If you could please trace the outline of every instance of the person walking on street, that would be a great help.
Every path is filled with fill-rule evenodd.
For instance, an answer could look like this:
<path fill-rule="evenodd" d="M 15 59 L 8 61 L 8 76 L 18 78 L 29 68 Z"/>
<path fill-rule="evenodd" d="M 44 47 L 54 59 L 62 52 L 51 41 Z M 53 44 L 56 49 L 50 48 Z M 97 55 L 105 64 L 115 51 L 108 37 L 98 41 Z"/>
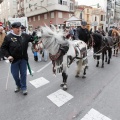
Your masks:
<path fill-rule="evenodd" d="M 28 46 L 28 42 L 33 42 L 33 38 L 32 36 L 25 33 L 21 33 L 21 23 L 19 22 L 15 22 L 11 25 L 12 27 L 12 32 L 8 34 L 5 38 L 3 43 L 1 47 L 1 49 L 4 54 L 8 59 L 11 63 L 11 72 L 13 77 L 15 81 L 16 87 L 15 92 L 20 92 L 18 91 L 22 90 L 23 95 L 27 95 L 27 85 L 26 81 L 27 77 L 27 72 L 28 56 L 27 52 Z"/>
<path fill-rule="evenodd" d="M 3 42 L 6 35 L 6 33 L 4 31 L 3 27 L 0 27 L 0 62 L 2 58 L 4 61 L 4 57 L 2 53 L 1 52 L 1 46 Z"/>
<path fill-rule="evenodd" d="M 87 22 L 86 21 L 82 21 L 81 23 L 81 27 L 77 29 L 77 31 L 78 39 L 84 41 L 87 45 L 90 37 L 90 35 L 88 29 L 86 28 Z"/>

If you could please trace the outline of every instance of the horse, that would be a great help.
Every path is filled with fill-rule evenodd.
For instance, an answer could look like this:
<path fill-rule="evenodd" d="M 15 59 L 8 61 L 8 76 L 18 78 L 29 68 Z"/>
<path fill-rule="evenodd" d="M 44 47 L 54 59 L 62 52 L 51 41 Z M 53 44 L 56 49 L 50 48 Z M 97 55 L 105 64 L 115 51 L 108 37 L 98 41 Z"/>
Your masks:
<path fill-rule="evenodd" d="M 120 38 L 119 34 L 117 30 L 113 30 L 112 32 L 112 36 L 114 44 L 114 48 L 113 46 L 114 50 L 113 56 L 119 57 L 118 56 L 118 51 L 120 42 Z"/>
<path fill-rule="evenodd" d="M 44 48 L 48 50 L 50 59 L 51 59 L 53 67 L 53 72 L 56 76 L 58 74 L 56 73 L 61 73 L 62 75 L 63 80 L 60 86 L 64 89 L 62 90 L 66 90 L 68 89 L 67 85 L 67 81 L 68 75 L 67 70 L 73 62 L 74 61 L 76 61 L 77 67 L 76 73 L 75 77 L 79 77 L 81 70 L 83 73 L 82 78 L 85 78 L 86 76 L 86 71 L 88 62 L 87 55 L 87 44 L 84 42 L 80 40 L 76 40 L 72 41 L 63 38 L 64 35 L 62 31 L 56 32 L 56 28 L 52 25 L 50 29 L 48 26 L 45 26 L 41 27 L 41 31 L 42 35 L 41 38 L 37 44 L 36 44 L 38 49 L 44 49 Z"/>
<path fill-rule="evenodd" d="M 101 54 L 102 56 L 102 66 L 100 67 L 104 68 L 104 60 L 109 64 L 110 64 L 110 60 L 112 55 L 112 49 L 113 41 L 112 37 L 108 36 L 103 36 L 99 33 L 92 33 L 91 35 L 92 39 L 92 43 L 94 55 L 95 60 L 97 57 L 97 62 L 96 67 L 99 67 L 99 62 Z M 106 57 L 106 58 L 103 57 L 107 56 Z"/>

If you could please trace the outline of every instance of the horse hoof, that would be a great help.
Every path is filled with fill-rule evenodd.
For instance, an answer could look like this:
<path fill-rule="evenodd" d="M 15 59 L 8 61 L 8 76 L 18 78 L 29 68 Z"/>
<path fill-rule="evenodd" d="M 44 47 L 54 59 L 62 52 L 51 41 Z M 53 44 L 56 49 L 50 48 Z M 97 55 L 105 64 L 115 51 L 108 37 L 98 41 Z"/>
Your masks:
<path fill-rule="evenodd" d="M 99 67 L 99 65 L 96 65 L 96 67 Z"/>
<path fill-rule="evenodd" d="M 77 78 L 80 76 L 78 75 L 74 76 Z"/>
<path fill-rule="evenodd" d="M 108 64 L 110 64 L 110 61 L 108 61 Z"/>
<path fill-rule="evenodd" d="M 102 68 L 104 68 L 103 64 L 101 67 Z"/>
<path fill-rule="evenodd" d="M 83 79 L 87 78 L 85 77 L 87 76 L 82 76 Z"/>
<path fill-rule="evenodd" d="M 61 82 L 60 87 L 63 87 L 64 85 L 64 83 L 62 83 Z"/>
<path fill-rule="evenodd" d="M 68 89 L 66 84 L 65 86 L 64 84 L 63 89 L 65 91 Z"/>

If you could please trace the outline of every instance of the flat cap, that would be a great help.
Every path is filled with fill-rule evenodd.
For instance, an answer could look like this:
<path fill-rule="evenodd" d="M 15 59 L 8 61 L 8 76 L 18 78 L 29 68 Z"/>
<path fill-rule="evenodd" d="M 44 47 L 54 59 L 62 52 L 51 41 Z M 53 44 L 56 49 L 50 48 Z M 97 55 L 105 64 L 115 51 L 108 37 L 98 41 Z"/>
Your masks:
<path fill-rule="evenodd" d="M 81 25 L 84 26 L 88 25 L 87 24 L 87 22 L 85 21 L 81 21 Z"/>
<path fill-rule="evenodd" d="M 21 23 L 19 22 L 16 22 L 12 23 L 11 27 L 12 25 L 12 28 L 16 28 L 21 27 Z"/>

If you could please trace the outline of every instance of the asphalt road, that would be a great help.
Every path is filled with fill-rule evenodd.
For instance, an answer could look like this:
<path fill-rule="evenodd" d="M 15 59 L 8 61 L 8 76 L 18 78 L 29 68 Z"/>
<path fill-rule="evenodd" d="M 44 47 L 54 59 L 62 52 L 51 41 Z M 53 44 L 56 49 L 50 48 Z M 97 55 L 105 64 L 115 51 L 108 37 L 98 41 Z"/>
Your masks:
<path fill-rule="evenodd" d="M 75 63 L 72 64 L 68 70 L 68 90 L 64 93 L 60 86 L 62 79 L 61 75 L 54 77 L 52 73 L 52 66 L 50 60 L 46 62 L 42 61 L 43 62 L 35 62 L 33 59 L 33 55 L 29 48 L 29 59 L 32 70 L 34 71 L 33 76 L 28 75 L 28 96 L 23 96 L 21 92 L 17 93 L 14 93 L 15 83 L 10 73 L 8 84 L 8 88 L 6 92 L 5 86 L 8 74 L 10 64 L 4 61 L 0 61 L 0 120 L 82 120 L 120 120 L 120 86 L 120 53 L 118 58 L 112 56 L 111 65 L 105 64 L 105 68 L 95 68 L 96 62 L 92 57 L 92 52 L 90 50 L 88 54 L 91 55 L 89 58 L 89 68 L 87 71 L 87 78 L 85 79 L 79 78 L 75 78 Z M 99 112 L 102 117 L 92 119 L 91 117 L 85 118 L 85 114 L 90 114 L 89 111 L 94 109 L 92 116 L 95 112 L 95 111 Z M 36 79 L 41 78 L 41 76 L 43 81 L 46 80 L 41 86 L 36 87 L 29 82 Z M 53 102 L 48 98 L 52 98 L 52 100 L 56 100 L 57 105 Z M 101 118 L 104 117 L 104 119 Z"/>

